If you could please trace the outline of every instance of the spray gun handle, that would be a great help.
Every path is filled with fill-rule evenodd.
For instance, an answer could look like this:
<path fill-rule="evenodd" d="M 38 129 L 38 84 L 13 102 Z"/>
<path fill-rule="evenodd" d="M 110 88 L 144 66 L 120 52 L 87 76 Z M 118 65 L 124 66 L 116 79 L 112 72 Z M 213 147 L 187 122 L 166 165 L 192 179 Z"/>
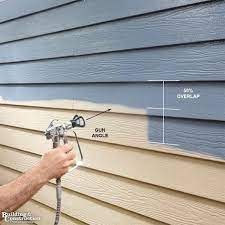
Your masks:
<path fill-rule="evenodd" d="M 53 139 L 53 149 L 54 149 L 60 146 L 61 138 L 60 136 L 55 136 Z M 62 136 L 63 142 L 64 144 L 68 144 L 68 140 L 66 136 L 64 136 L 63 138 Z"/>
<path fill-rule="evenodd" d="M 59 136 L 55 136 L 53 139 L 53 143 L 52 141 L 53 145 L 53 149 L 57 148 L 58 146 L 59 148 L 60 142 L 60 137 Z"/>
<path fill-rule="evenodd" d="M 78 167 L 79 166 L 83 165 L 83 160 L 82 162 L 83 158 L 82 153 L 80 149 L 79 142 L 77 142 L 78 144 L 78 148 L 80 155 L 80 157 L 82 158 L 78 159 L 77 160 L 78 154 L 76 154 L 76 158 L 74 163 L 73 164 L 69 169 L 69 172 Z M 63 136 L 63 140 L 64 144 L 68 144 L 68 140 L 67 136 Z M 76 152 L 79 152 L 75 150 L 77 149 L 75 149 L 73 150 Z"/>
<path fill-rule="evenodd" d="M 73 164 L 69 169 L 69 172 L 73 170 L 74 169 L 78 168 L 78 167 L 83 165 L 83 157 L 82 153 L 80 149 L 80 148 L 79 144 L 76 148 L 77 149 L 78 147 L 78 150 L 74 150 L 76 153 L 79 152 L 80 158 L 81 159 L 77 159 L 78 155 L 79 154 L 76 154 L 76 158 L 74 163 Z M 55 138 L 53 142 L 53 149 L 54 149 L 60 146 L 60 140 L 61 140 L 59 136 L 55 137 Z M 63 138 L 63 142 L 64 144 L 68 144 L 68 139 L 65 135 Z"/>
<path fill-rule="evenodd" d="M 63 142 L 64 144 L 68 144 L 68 140 L 67 136 L 64 136 L 63 138 Z"/>

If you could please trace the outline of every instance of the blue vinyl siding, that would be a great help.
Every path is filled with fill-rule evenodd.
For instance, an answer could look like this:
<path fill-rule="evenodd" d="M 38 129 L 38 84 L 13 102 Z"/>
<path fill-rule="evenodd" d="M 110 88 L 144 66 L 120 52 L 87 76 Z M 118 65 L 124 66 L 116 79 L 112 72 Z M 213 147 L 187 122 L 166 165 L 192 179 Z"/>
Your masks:
<path fill-rule="evenodd" d="M 179 111 L 166 111 L 166 141 L 179 143 L 180 147 L 190 151 L 204 153 L 225 159 L 225 132 L 224 128 L 225 120 L 225 62 L 225 32 L 224 28 L 225 20 L 225 1 L 154 1 L 150 4 L 147 0 L 135 1 L 110 1 L 97 0 L 93 1 L 60 1 L 59 5 L 47 0 L 40 8 L 32 7 L 25 13 L 21 14 L 20 9 L 12 14 L 0 14 L 0 34 L 0 95 L 3 99 L 23 101 L 65 99 L 74 99 L 101 104 L 121 105 L 144 110 L 149 119 L 149 140 L 157 141 L 161 140 L 162 111 L 153 110 L 149 107 L 162 108 L 162 80 L 179 80 L 179 82 L 167 82 L 165 88 L 165 107 L 179 108 Z M 198 99 L 183 101 L 177 98 L 177 94 L 190 87 L 202 96 Z M 1 11 L 9 3 L 5 2 L 2 6 Z"/>

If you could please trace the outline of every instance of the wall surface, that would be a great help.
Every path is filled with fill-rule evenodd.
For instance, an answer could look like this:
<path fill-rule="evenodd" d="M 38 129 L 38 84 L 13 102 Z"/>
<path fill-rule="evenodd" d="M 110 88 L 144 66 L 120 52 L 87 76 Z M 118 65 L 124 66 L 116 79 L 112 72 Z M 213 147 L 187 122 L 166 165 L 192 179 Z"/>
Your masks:
<path fill-rule="evenodd" d="M 38 0 L 7 0 L 0 3 L 0 160 L 0 184 L 5 184 L 33 166 L 52 144 L 44 138 L 43 132 L 52 119 L 69 120 L 76 114 L 82 115 L 86 119 L 110 107 L 111 111 L 87 121 L 86 128 L 77 130 L 84 157 L 84 166 L 63 176 L 63 203 L 61 224 L 68 225 L 76 224 L 107 225 L 161 225 L 165 224 L 178 225 L 223 225 L 225 220 L 225 78 L 224 74 L 225 68 L 225 1 L 187 0 L 133 0 L 115 1 L 95 0 Z M 30 211 L 41 217 L 40 225 L 52 224 L 54 219 L 55 197 L 54 181 L 51 181 L 32 198 L 20 211 Z M 93 137 L 96 128 L 104 128 L 109 137 Z M 73 134 L 69 133 L 70 141 L 74 141 Z"/>

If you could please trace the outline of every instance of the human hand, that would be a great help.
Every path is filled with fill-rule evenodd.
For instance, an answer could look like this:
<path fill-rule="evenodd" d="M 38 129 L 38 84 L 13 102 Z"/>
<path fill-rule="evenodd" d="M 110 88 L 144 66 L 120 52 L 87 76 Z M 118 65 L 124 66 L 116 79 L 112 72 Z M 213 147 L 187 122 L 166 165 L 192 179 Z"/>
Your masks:
<path fill-rule="evenodd" d="M 75 152 L 71 150 L 74 148 L 70 145 L 66 144 L 67 145 L 60 146 L 53 150 L 51 150 L 44 154 L 38 166 L 40 170 L 40 173 L 42 173 L 44 177 L 47 181 L 52 179 L 54 178 L 58 178 L 62 176 L 66 173 L 68 172 L 70 166 L 74 164 L 75 156 Z"/>

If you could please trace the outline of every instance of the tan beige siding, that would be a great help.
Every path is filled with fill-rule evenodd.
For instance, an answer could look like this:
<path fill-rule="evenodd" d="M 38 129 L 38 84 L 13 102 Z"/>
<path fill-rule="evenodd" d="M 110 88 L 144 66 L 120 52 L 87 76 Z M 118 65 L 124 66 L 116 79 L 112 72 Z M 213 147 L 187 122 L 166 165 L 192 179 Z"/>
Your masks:
<path fill-rule="evenodd" d="M 225 176 L 224 172 L 225 166 L 223 163 L 217 162 L 212 162 L 208 160 L 197 159 L 189 157 L 162 153 L 141 149 L 137 149 L 130 147 L 126 147 L 118 145 L 112 145 L 104 143 L 91 141 L 82 139 L 80 142 L 84 156 L 84 166 L 91 169 L 117 175 L 122 177 L 126 177 L 131 179 L 188 193 L 204 197 L 222 202 L 225 202 L 224 184 Z M 1 144 L 7 146 L 39 155 L 43 155 L 47 148 L 51 146 L 51 142 L 45 140 L 43 133 L 30 130 L 0 125 L 0 136 L 3 138 Z M 185 174 L 185 180 L 183 178 Z"/>
<path fill-rule="evenodd" d="M 102 116 L 102 124 L 110 124 L 107 128 L 115 135 L 103 142 L 90 139 L 90 133 L 98 125 L 94 120 L 85 131 L 79 130 L 79 134 L 84 155 L 84 168 L 73 171 L 63 177 L 64 194 L 63 213 L 68 216 L 73 217 L 85 223 L 92 224 L 135 224 L 182 224 L 196 224 L 203 225 L 220 224 L 225 220 L 224 167 L 222 161 L 208 158 L 202 159 L 198 156 L 187 154 L 179 155 L 177 150 L 170 153 L 169 149 L 151 148 L 146 137 L 146 130 L 139 129 L 137 133 L 137 139 L 133 140 L 131 136 L 136 124 L 144 124 L 145 117 L 141 115 L 128 115 L 108 113 Z M 0 149 L 1 153 L 0 164 L 4 167 L 0 168 L 8 178 L 13 177 L 29 169 L 39 161 L 41 156 L 51 145 L 51 141 L 46 141 L 43 132 L 51 118 L 68 119 L 74 114 L 74 110 L 52 109 L 41 107 L 32 107 L 1 105 L 0 132 L 2 139 Z M 53 184 L 49 184 L 35 195 L 33 199 L 51 208 L 55 208 L 55 192 Z M 86 118 L 95 112 L 83 111 L 81 112 Z M 122 129 L 117 128 L 116 121 L 126 124 Z M 6 182 L 4 178 L 0 178 L 2 183 Z M 120 134 L 125 135 L 121 140 Z M 133 123 L 129 122 L 132 116 Z M 71 134 L 70 141 L 74 140 Z M 121 141 L 125 146 L 121 146 Z"/>

